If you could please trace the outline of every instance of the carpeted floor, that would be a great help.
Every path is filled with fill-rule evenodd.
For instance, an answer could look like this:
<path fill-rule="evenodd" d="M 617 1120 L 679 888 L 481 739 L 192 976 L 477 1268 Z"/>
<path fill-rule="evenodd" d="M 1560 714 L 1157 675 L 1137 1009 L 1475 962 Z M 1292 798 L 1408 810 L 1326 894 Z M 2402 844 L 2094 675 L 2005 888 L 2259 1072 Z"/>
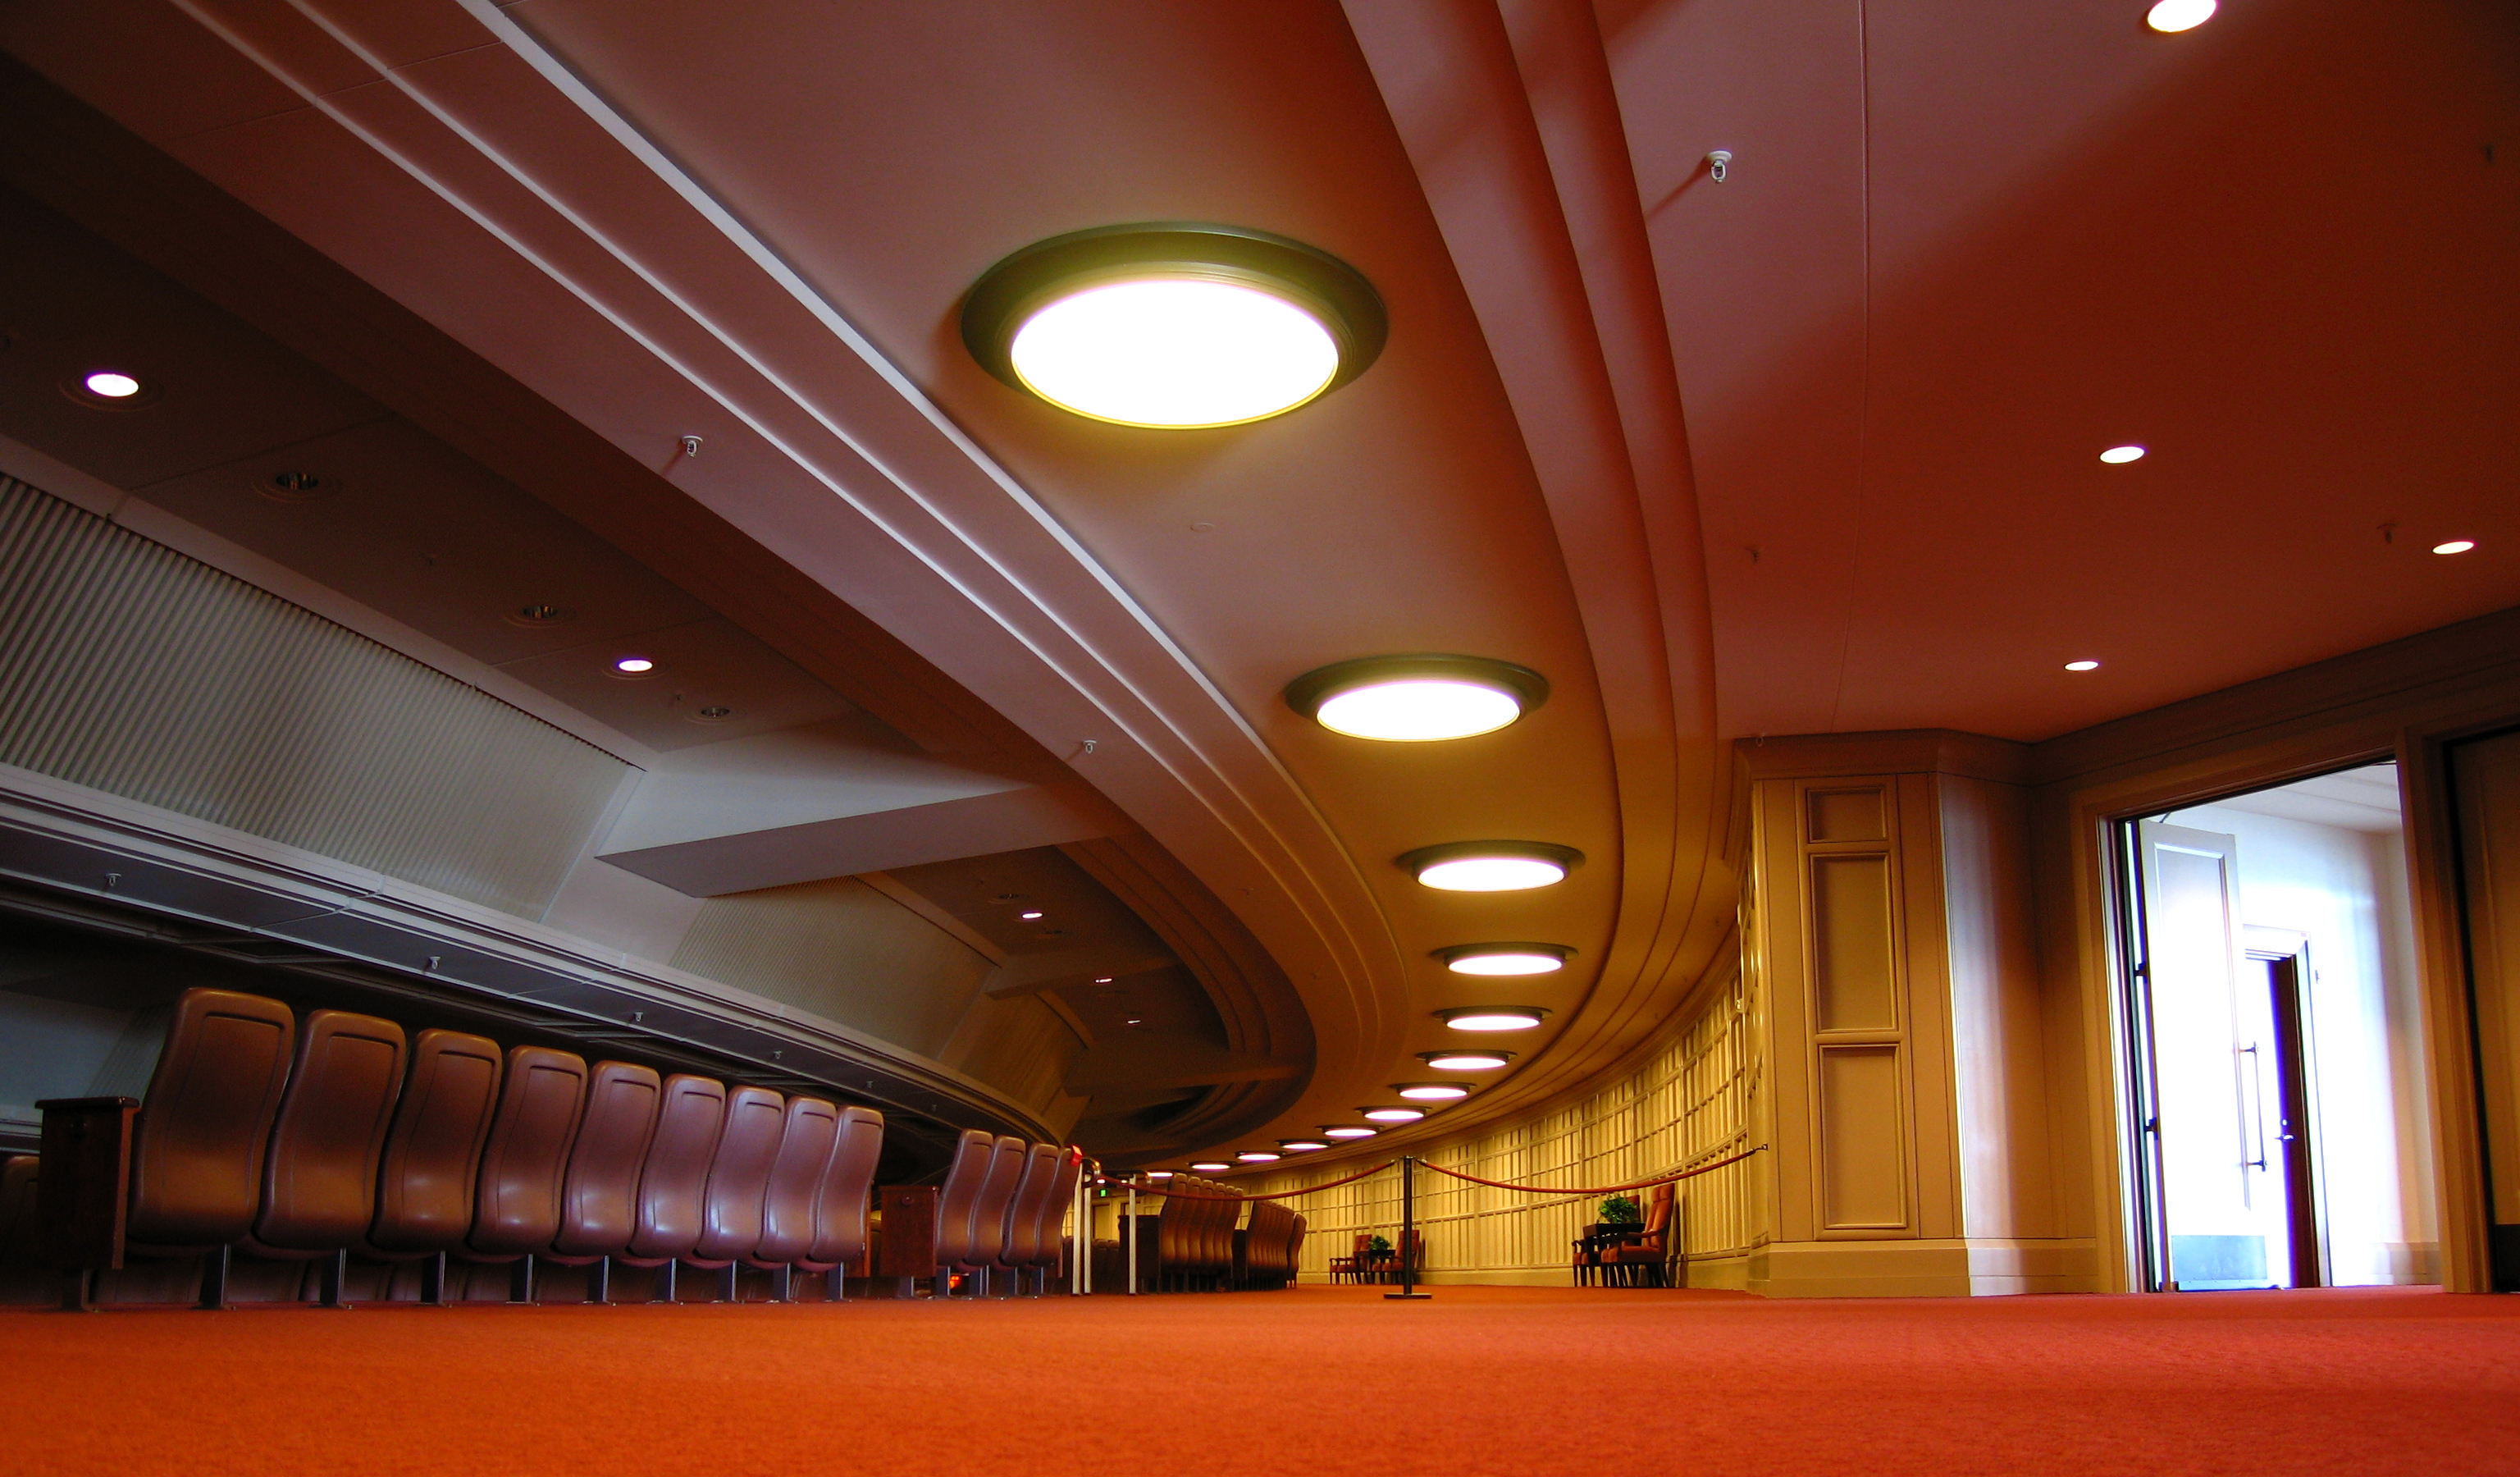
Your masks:
<path fill-rule="evenodd" d="M 0 1314 L 0 1368 L 8 1369 L 0 1471 L 12 1474 L 1564 1474 L 1573 1477 L 1759 1474 L 2520 1473 L 2520 1298 L 2453 1297 L 2414 1290 L 1925 1301 L 1778 1302 L 1715 1293 L 1442 1287 L 1428 1304 L 1387 1304 L 1375 1289 L 1307 1287 L 1277 1293 L 1010 1302 L 647 1308 L 399 1308 Z"/>

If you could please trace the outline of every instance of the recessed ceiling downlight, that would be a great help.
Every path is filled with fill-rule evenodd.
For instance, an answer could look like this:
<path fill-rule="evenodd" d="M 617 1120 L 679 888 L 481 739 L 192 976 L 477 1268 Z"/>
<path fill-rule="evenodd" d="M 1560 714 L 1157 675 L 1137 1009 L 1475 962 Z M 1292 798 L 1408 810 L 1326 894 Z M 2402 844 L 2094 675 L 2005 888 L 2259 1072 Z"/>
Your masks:
<path fill-rule="evenodd" d="M 2108 448 L 2099 453 L 2099 459 L 2105 463 L 2115 465 L 2127 464 L 2142 459 L 2147 453 L 2147 448 L 2134 444 L 2125 444 Z"/>
<path fill-rule="evenodd" d="M 1546 701 L 1550 685 L 1541 674 L 1526 668 L 1483 658 L 1430 654 L 1357 659 L 1314 669 L 1288 684 L 1284 698 L 1291 708 L 1333 731 L 1355 737 L 1395 742 L 1439 741 L 1472 736 L 1504 728 Z"/>
<path fill-rule="evenodd" d="M 85 376 L 82 383 L 91 393 L 110 399 L 125 399 L 139 394 L 143 387 L 138 378 L 117 371 L 96 371 Z"/>
<path fill-rule="evenodd" d="M 1479 1071 L 1500 1068 L 1508 1065 L 1516 1053 L 1508 1051 L 1480 1049 L 1452 1049 L 1418 1053 L 1419 1059 L 1432 1069 L 1452 1071 Z"/>
<path fill-rule="evenodd" d="M 1426 1116 L 1423 1110 L 1408 1107 L 1391 1106 L 1372 1108 L 1361 1110 L 1366 1118 L 1373 1122 L 1394 1124 L 1415 1122 Z"/>
<path fill-rule="evenodd" d="M 1383 305 L 1370 283 L 1345 262 L 1301 243 L 1262 232 L 1215 225 L 1153 223 L 1101 228 L 1055 238 L 1018 251 L 990 268 L 968 296 L 963 315 L 964 342 L 980 364 L 1001 380 L 1080 415 L 1130 426 L 1186 429 L 1241 424 L 1284 413 L 1360 375 L 1379 352 L 1388 330 Z"/>
<path fill-rule="evenodd" d="M 1434 951 L 1452 973 L 1491 977 L 1530 976 L 1559 971 L 1574 950 L 1562 946 L 1523 943 L 1503 943 L 1456 946 Z"/>
<path fill-rule="evenodd" d="M 1454 843 L 1419 849 L 1396 859 L 1423 885 L 1445 891 L 1489 892 L 1525 890 L 1553 885 L 1583 860 L 1582 854 L 1570 848 L 1536 842 L 1498 841 Z"/>
<path fill-rule="evenodd" d="M 2091 659 L 2081 659 L 2063 664 L 2063 669 L 2073 672 L 2083 672 L 2097 669 L 2101 665 L 2098 661 Z"/>
<path fill-rule="evenodd" d="M 2146 13 L 2146 25 L 2155 32 L 2176 33 L 2194 28 L 2212 18 L 2218 9 L 2217 0 L 2157 0 Z"/>
<path fill-rule="evenodd" d="M 1546 1008 L 1525 1006 L 1481 1006 L 1447 1009 L 1435 1013 L 1451 1029 L 1474 1032 L 1497 1032 L 1524 1030 L 1538 1027 L 1550 1012 Z"/>
<path fill-rule="evenodd" d="M 2450 540 L 2433 546 L 2431 552 L 2440 555 L 2452 555 L 2467 552 L 2476 547 L 2475 541 L 2461 538 Z"/>

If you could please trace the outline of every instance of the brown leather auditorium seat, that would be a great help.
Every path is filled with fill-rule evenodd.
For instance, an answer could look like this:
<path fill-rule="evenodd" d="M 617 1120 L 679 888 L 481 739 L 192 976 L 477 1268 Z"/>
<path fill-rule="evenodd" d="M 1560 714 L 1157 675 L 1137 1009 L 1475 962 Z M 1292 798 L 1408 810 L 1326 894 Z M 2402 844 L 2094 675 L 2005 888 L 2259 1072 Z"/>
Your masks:
<path fill-rule="evenodd" d="M 870 1190 L 881 1150 L 884 1124 L 880 1113 L 862 1107 L 841 1108 L 836 1136 L 815 1202 L 815 1239 L 808 1253 L 795 1265 L 829 1275 L 829 1297 L 840 1300 L 847 1265 L 858 1261 L 867 1250 Z"/>
<path fill-rule="evenodd" d="M 582 1056 L 546 1047 L 517 1046 L 508 1052 L 497 1112 L 482 1155 L 472 1225 L 466 1242 L 466 1255 L 474 1261 L 518 1263 L 511 1290 L 511 1301 L 532 1301 L 533 1255 L 551 1244 L 560 1227 L 563 1173 L 583 1111 L 589 1074 Z"/>
<path fill-rule="evenodd" d="M 719 1301 L 738 1301 L 736 1264 L 756 1250 L 762 1234 L 766 1189 L 784 1135 L 786 1114 L 784 1096 L 769 1089 L 747 1085 L 735 1088 L 728 1096 L 725 1122 L 704 1189 L 700 1233 L 686 1261 L 697 1267 L 723 1269 Z"/>
<path fill-rule="evenodd" d="M 657 1123 L 663 1086 L 653 1068 L 614 1061 L 598 1062 L 590 1077 L 586 1104 L 563 1178 L 561 1224 L 550 1249 L 551 1259 L 563 1265 L 597 1267 L 589 1278 L 588 1299 L 598 1303 L 609 1301 L 609 1259 L 626 1254 L 638 1223 L 637 1193 Z"/>
<path fill-rule="evenodd" d="M 295 1057 L 265 1158 L 262 1204 L 245 1248 L 260 1256 L 292 1259 L 325 1258 L 323 1302 L 338 1307 L 347 1249 L 363 1239 L 375 1216 L 380 1162 L 403 1082 L 407 1040 L 400 1025 L 375 1017 L 325 1008 L 309 1014 L 298 1035 Z"/>
<path fill-rule="evenodd" d="M 666 1079 L 656 1128 L 641 1176 L 637 1199 L 637 1224 L 626 1253 L 618 1259 L 633 1266 L 662 1269 L 654 1296 L 656 1301 L 674 1300 L 675 1263 L 693 1252 L 702 1230 L 706 1183 L 725 1120 L 728 1095 L 722 1082 L 678 1073 Z"/>
<path fill-rule="evenodd" d="M 374 1219 L 359 1249 L 364 1256 L 392 1261 L 429 1259 L 423 1276 L 422 1301 L 442 1303 L 445 1256 L 462 1248 L 472 1224 L 478 1168 L 498 1101 L 504 1060 L 498 1044 L 478 1036 L 433 1029 L 423 1031 L 412 1044 L 409 1068 L 379 1169 Z"/>
<path fill-rule="evenodd" d="M 1038 1142 L 1026 1148 L 1016 1191 L 1009 1204 L 999 1254 L 991 1264 L 991 1273 L 1005 1272 L 1014 1293 L 1022 1293 L 1021 1271 L 1038 1264 L 1041 1212 L 1058 1180 L 1059 1146 Z"/>
<path fill-rule="evenodd" d="M 295 1043 L 295 1020 L 280 1001 L 226 991 L 196 988 L 185 992 L 174 1008 L 167 1038 L 139 1112 L 134 1134 L 126 1249 L 140 1256 L 218 1253 L 248 1235 L 261 1206 L 264 1164 Z M 204 1277 L 205 1302 L 223 1297 L 223 1269 L 215 1268 Z"/>
<path fill-rule="evenodd" d="M 783 1302 L 790 1300 L 792 1269 L 811 1252 L 815 1235 L 817 1200 L 838 1139 L 839 1108 L 828 1100 L 799 1095 L 788 1098 L 785 1120 L 761 1203 L 761 1231 L 754 1247 L 743 1259 L 746 1265 L 777 1271 L 776 1299 Z"/>
<path fill-rule="evenodd" d="M 983 1131 L 972 1130 L 962 1132 L 939 1194 L 935 1234 L 939 1296 L 949 1293 L 951 1271 L 961 1269 L 971 1258 L 974 1211 L 989 1179 L 997 1155 L 997 1138 Z"/>
<path fill-rule="evenodd" d="M 976 1275 L 978 1292 L 983 1296 L 989 1295 L 989 1270 L 996 1263 L 1005 1238 L 1007 1212 L 1022 1177 L 1028 1146 L 1021 1138 L 1009 1135 L 996 1138 L 990 1173 L 972 1208 L 970 1247 L 966 1260 L 956 1269 Z"/>
<path fill-rule="evenodd" d="M 1046 1292 L 1049 1280 L 1062 1266 L 1065 1222 L 1073 1204 L 1077 1183 L 1082 1172 L 1083 1154 L 1079 1148 L 1068 1146 L 1058 1150 L 1058 1167 L 1050 1193 L 1042 1205 L 1036 1231 L 1036 1244 L 1033 1264 L 1038 1273 L 1037 1290 Z"/>

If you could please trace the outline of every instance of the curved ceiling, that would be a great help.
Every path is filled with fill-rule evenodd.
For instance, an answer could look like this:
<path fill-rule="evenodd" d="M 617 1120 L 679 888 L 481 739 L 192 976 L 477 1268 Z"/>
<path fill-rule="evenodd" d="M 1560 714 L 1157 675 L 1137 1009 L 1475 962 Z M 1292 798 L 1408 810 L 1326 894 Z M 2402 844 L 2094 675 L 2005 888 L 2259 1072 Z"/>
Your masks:
<path fill-rule="evenodd" d="M 0 16 L 1 46 L 455 340 L 656 485 L 623 521 L 671 525 L 677 497 L 735 543 L 660 552 L 650 562 L 793 659 L 797 606 L 740 605 L 764 557 L 978 704 L 911 733 L 932 754 L 996 723 L 1031 779 L 1113 808 L 1154 844 L 1090 843 L 1070 856 L 1143 913 L 1160 913 L 1165 867 L 1225 903 L 1261 954 L 1230 966 L 1291 991 L 1310 1026 L 1312 1070 L 1290 1102 L 1246 1084 L 1205 1119 L 1218 1136 L 1309 1133 L 1417 1074 L 1442 1005 L 1512 1000 L 1554 1010 L 1514 1070 L 1417 1132 L 1523 1108 L 1597 1075 L 1647 1038 L 1719 954 L 1732 924 L 1720 743 L 1732 735 L 1930 726 L 2037 738 L 2520 600 L 2514 186 L 2513 25 L 2494 6 L 2247 5 L 2187 37 L 2150 35 L 2131 2 L 1905 8 L 1848 0 L 1482 0 L 834 7 L 806 0 L 410 1 L 38 0 Z M 1012 249 L 1085 226 L 1164 218 L 1258 226 L 1333 252 L 1372 279 L 1391 308 L 1390 346 L 1359 381 L 1283 419 L 1213 431 L 1150 433 L 1068 416 L 992 380 L 961 348 L 956 312 L 970 282 Z M 1520 724 L 1451 745 L 1380 746 L 1321 731 L 1278 700 L 1290 677 L 1350 656 L 1462 651 L 1540 669 L 1554 696 Z M 1564 843 L 1592 858 L 1559 888 L 1501 898 L 1429 893 L 1391 863 L 1417 846 L 1498 836 Z M 1537 985 L 1464 985 L 1429 956 L 1442 946 L 1514 938 L 1572 946 L 1575 966 Z M 582 491 L 562 510 L 609 537 L 606 497 Z M 2483 542 L 2459 563 L 2423 552 L 2452 531 Z M 2097 449 L 2132 439 L 2152 455 L 2103 468 Z"/>

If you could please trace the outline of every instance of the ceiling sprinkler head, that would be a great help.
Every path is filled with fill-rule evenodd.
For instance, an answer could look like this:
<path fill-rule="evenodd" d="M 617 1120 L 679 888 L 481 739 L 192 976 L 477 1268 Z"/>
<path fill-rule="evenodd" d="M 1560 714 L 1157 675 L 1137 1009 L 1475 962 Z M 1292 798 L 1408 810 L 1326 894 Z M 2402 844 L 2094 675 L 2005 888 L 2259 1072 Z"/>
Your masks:
<path fill-rule="evenodd" d="M 1709 153 L 1705 158 L 1712 181 L 1719 184 L 1723 183 L 1727 180 L 1730 164 L 1734 157 L 1732 151 L 1719 149 Z"/>

